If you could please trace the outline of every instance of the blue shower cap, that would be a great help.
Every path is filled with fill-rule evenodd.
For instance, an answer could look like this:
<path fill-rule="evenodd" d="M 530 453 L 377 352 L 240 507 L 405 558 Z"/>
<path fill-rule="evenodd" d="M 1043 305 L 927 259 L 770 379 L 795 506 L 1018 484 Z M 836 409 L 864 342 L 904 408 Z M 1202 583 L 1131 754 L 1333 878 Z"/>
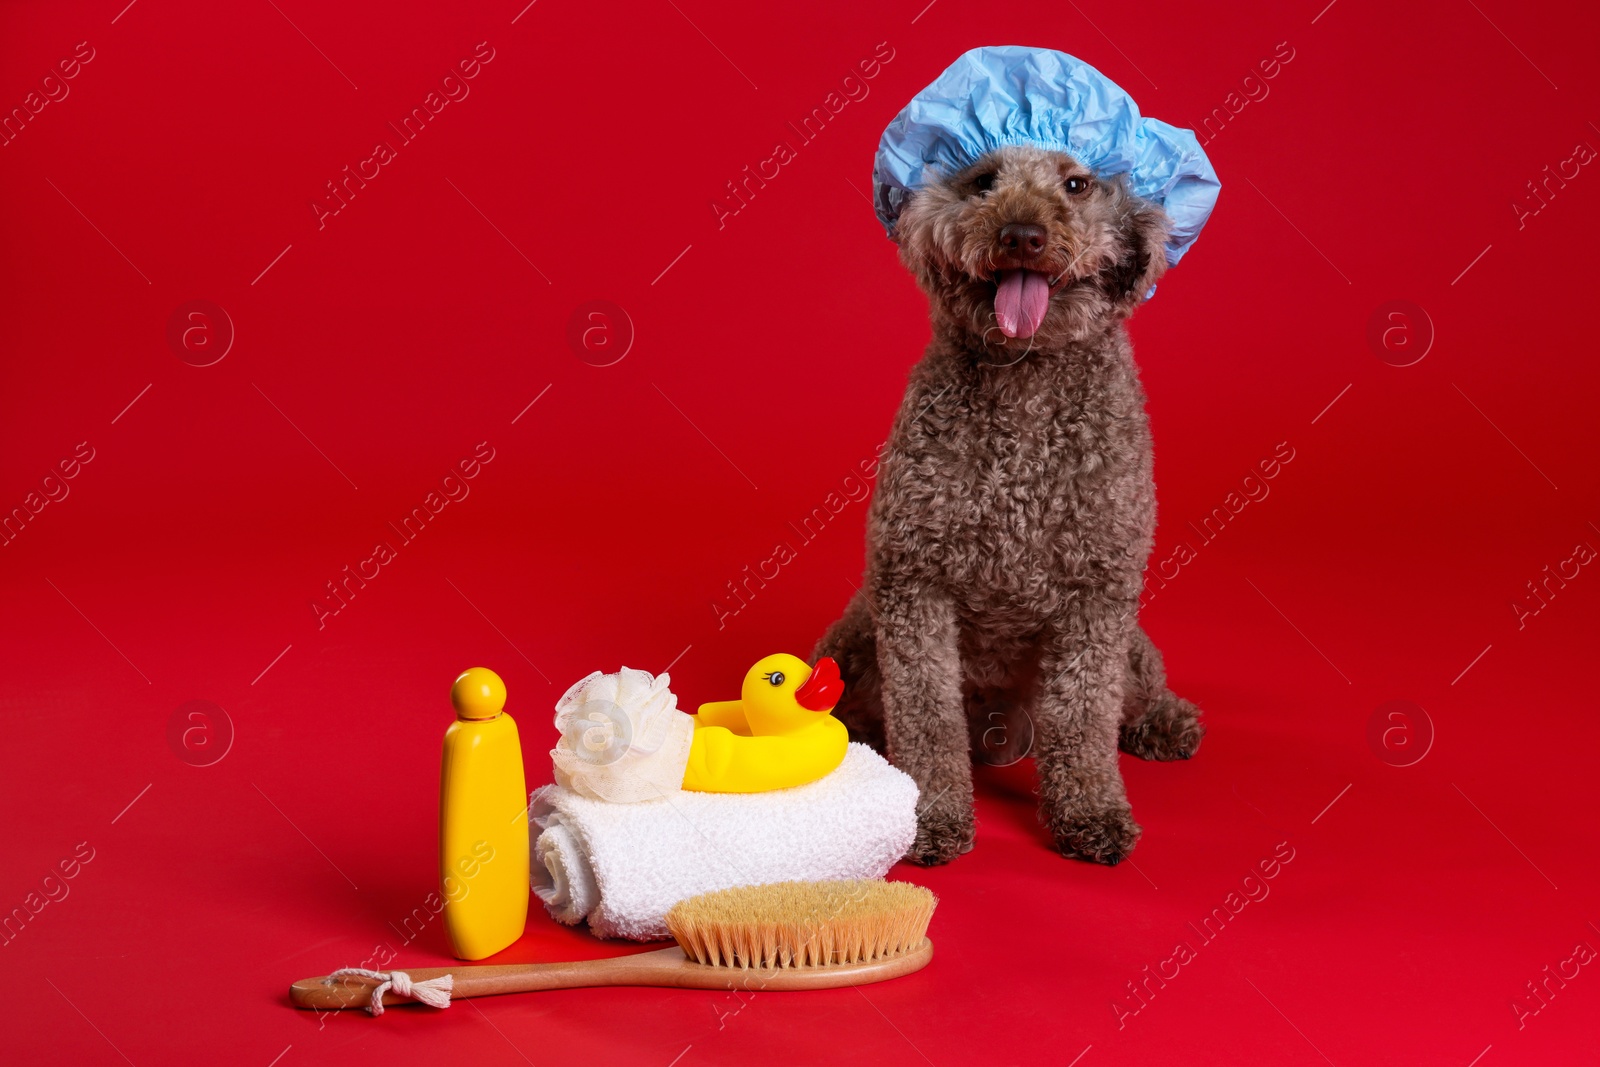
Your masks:
<path fill-rule="evenodd" d="M 892 238 L 901 209 L 912 194 L 933 180 L 962 170 L 1000 146 L 1025 145 L 1065 152 L 1102 177 L 1125 174 L 1133 193 L 1162 207 L 1172 222 L 1165 250 L 1168 265 L 1175 265 L 1202 229 L 1217 199 L 1221 184 L 1193 133 L 1141 115 L 1132 97 L 1088 64 L 1059 51 L 1012 46 L 995 46 L 969 50 L 915 97 L 885 129 L 874 165 L 874 205 L 878 218 Z"/>

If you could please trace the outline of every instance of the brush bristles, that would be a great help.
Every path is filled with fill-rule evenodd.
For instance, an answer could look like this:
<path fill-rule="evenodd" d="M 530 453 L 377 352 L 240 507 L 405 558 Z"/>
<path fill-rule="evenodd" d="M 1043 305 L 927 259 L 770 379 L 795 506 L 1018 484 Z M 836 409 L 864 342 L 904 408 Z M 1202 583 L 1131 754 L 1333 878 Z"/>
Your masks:
<path fill-rule="evenodd" d="M 909 883 L 873 880 L 790 882 L 728 889 L 692 897 L 675 905 L 665 917 L 669 930 L 689 958 L 705 965 L 743 968 L 803 968 L 872 961 L 917 948 L 922 942 L 938 899 L 929 889 Z"/>

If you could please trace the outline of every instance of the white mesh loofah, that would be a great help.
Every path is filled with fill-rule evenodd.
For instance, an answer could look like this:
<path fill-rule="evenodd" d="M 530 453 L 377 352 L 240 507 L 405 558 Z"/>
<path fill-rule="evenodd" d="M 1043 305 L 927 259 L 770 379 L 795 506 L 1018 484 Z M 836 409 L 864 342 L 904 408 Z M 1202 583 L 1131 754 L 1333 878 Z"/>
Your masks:
<path fill-rule="evenodd" d="M 562 736 L 551 753 L 556 783 L 582 796 L 618 803 L 634 803 L 680 792 L 693 738 L 694 720 L 678 709 L 667 673 L 655 678 L 648 672 L 624 668 L 616 674 L 593 673 L 572 686 L 556 705 L 555 723 Z"/>

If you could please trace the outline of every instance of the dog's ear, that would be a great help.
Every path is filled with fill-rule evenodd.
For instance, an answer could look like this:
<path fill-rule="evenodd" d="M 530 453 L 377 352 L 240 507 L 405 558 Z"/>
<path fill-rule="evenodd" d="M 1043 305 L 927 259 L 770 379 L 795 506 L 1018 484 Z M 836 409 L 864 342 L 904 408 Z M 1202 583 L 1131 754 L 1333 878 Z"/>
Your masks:
<path fill-rule="evenodd" d="M 1165 245 L 1169 228 L 1169 219 L 1158 205 L 1126 193 L 1119 207 L 1118 232 L 1119 254 L 1118 259 L 1101 271 L 1101 283 L 1108 299 L 1125 314 L 1131 314 L 1144 300 L 1166 269 Z"/>

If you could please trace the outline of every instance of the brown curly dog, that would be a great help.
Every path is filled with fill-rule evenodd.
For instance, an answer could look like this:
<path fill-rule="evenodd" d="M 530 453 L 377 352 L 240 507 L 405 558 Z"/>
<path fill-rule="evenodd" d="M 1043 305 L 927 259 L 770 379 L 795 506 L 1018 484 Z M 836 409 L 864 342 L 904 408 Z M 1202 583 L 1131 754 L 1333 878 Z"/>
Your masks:
<path fill-rule="evenodd" d="M 918 831 L 907 857 L 922 863 L 944 863 L 973 847 L 974 829 L 969 719 L 1031 721 L 1043 819 L 1061 852 L 1110 865 L 1126 857 L 1139 837 L 1118 767 L 1117 748 L 1147 759 L 1186 759 L 1194 754 L 1204 733 L 1195 707 L 1167 689 L 1162 658 L 1136 621 L 1142 575 L 1152 543 L 1155 508 L 1150 432 L 1125 322 L 1165 270 L 1166 215 L 1130 193 L 1120 179 L 1099 179 L 1065 153 L 1008 146 L 914 195 L 897 222 L 901 258 L 930 299 L 933 340 L 916 368 L 886 444 L 869 513 L 865 585 L 815 649 L 840 663 L 848 691 L 837 712 L 857 738 L 884 750 L 922 789 Z"/>

